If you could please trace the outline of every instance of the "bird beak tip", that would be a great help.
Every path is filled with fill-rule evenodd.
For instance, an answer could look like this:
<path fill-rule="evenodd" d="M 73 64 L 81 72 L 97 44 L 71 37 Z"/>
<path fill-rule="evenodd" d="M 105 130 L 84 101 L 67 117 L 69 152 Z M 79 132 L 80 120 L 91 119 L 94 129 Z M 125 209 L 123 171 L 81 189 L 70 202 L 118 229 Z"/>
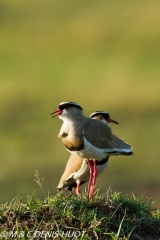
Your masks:
<path fill-rule="evenodd" d="M 110 118 L 108 120 L 109 123 L 114 123 L 119 125 L 120 124 L 116 121 Z"/>
<path fill-rule="evenodd" d="M 51 113 L 50 113 L 50 115 L 53 115 L 52 118 L 56 117 L 57 116 L 61 115 L 62 112 L 62 110 L 59 109 Z M 53 115 L 54 114 L 54 115 Z"/>

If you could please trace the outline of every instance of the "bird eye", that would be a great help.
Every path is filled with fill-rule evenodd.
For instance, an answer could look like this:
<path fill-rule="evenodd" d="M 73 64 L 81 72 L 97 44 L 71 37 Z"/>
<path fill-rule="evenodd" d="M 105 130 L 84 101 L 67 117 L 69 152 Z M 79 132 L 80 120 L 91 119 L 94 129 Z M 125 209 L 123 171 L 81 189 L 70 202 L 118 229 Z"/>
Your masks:
<path fill-rule="evenodd" d="M 99 115 L 99 119 L 103 119 L 103 116 L 101 115 Z"/>

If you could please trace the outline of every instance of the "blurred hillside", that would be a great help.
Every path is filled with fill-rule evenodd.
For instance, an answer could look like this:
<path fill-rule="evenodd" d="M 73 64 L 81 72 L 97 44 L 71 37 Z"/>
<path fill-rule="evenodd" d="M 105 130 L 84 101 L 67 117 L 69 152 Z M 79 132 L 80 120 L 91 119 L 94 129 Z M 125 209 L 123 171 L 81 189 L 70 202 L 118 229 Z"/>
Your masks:
<path fill-rule="evenodd" d="M 159 10 L 160 4 L 159 0 L 147 1 L 91 1 L 55 1 L 51 0 L 45 1 L 16 1 L 2 0 L 0 4 L 0 73 L 1 77 L 0 98 L 1 105 L 0 114 L 0 160 L 1 172 L 0 177 L 1 203 L 10 200 L 17 195 L 21 195 L 25 198 L 35 190 L 38 196 L 43 196 L 41 190 L 34 181 L 34 173 L 37 169 L 44 179 L 44 191 L 49 191 L 51 195 L 56 193 L 56 187 L 66 164 L 69 154 L 65 149 L 57 136 L 62 123 L 58 118 L 51 120 L 49 113 L 57 109 L 59 103 L 63 101 L 75 101 L 83 107 L 85 116 L 96 110 L 105 110 L 109 112 L 112 118 L 120 122 L 119 126 L 112 126 L 114 133 L 121 137 L 133 146 L 134 155 L 130 157 L 112 157 L 106 170 L 98 179 L 97 187 L 103 191 L 111 185 L 113 190 L 120 191 L 129 195 L 133 193 L 138 197 L 147 195 L 155 200 L 155 207 L 160 207 L 160 155 L 159 151 L 160 133 L 159 123 L 160 119 L 160 18 Z"/>

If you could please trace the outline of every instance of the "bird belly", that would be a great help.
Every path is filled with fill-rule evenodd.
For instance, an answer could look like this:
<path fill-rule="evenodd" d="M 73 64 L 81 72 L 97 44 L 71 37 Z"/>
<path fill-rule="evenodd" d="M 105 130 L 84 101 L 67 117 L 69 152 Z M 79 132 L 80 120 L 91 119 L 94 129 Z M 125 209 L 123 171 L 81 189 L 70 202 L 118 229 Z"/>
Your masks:
<path fill-rule="evenodd" d="M 101 165 L 97 165 L 97 170 L 99 176 L 105 169 L 108 164 L 108 160 L 105 164 Z"/>
<path fill-rule="evenodd" d="M 88 160 L 84 159 L 81 167 L 78 171 L 73 174 L 73 178 L 77 181 L 78 179 L 81 183 L 81 181 L 86 182 L 89 180 L 90 172 L 87 162 L 87 161 Z M 97 163 L 97 175 L 99 176 L 104 170 L 108 163 L 108 160 L 105 164 L 101 165 L 98 165 Z"/>
<path fill-rule="evenodd" d="M 74 153 L 80 157 L 88 159 L 92 159 L 101 160 L 107 157 L 108 156 L 109 156 L 107 152 L 103 149 L 98 148 L 90 143 L 84 136 L 84 145 L 83 149 L 82 149 L 78 151 L 73 151 L 73 153 Z"/>

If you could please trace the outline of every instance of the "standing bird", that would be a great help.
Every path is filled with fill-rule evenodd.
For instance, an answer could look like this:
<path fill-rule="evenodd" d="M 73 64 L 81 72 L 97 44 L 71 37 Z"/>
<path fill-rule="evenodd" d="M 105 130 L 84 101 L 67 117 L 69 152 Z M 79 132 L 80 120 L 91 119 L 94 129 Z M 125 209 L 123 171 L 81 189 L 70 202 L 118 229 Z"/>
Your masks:
<path fill-rule="evenodd" d="M 96 182 L 97 174 L 97 167 L 96 165 L 97 161 L 101 161 L 107 157 L 114 155 L 114 156 L 121 155 L 129 155 L 133 154 L 132 150 L 130 145 L 126 143 L 121 139 L 115 136 L 112 132 L 110 128 L 106 124 L 99 120 L 95 120 L 88 118 L 83 115 L 82 108 L 80 105 L 74 102 L 63 102 L 59 104 L 59 109 L 51 113 L 51 116 L 53 113 L 53 117 L 58 116 L 62 119 L 63 123 L 58 136 L 62 139 L 63 144 L 68 151 L 84 159 L 86 159 L 90 169 L 90 176 L 88 190 L 89 195 L 92 190 L 92 195 L 94 195 L 93 190 L 95 186 Z M 93 159 L 94 166 L 92 168 L 91 160 Z"/>
<path fill-rule="evenodd" d="M 73 189 L 71 188 L 76 188 L 76 192 L 78 196 L 80 193 L 80 185 L 84 184 L 85 183 L 89 180 L 89 176 L 90 174 L 88 165 L 86 159 L 81 158 L 78 156 L 72 153 L 70 156 L 63 174 L 57 187 L 58 190 L 64 189 L 65 188 L 71 191 Z M 100 120 L 106 124 L 112 123 L 119 124 L 119 123 L 111 119 L 108 113 L 104 111 L 97 111 L 93 113 L 89 116 L 89 117 L 96 120 Z M 97 161 L 96 166 L 97 164 L 97 176 L 101 174 L 104 170 L 108 163 L 108 158 L 110 157 L 107 157 L 101 161 Z M 92 166 L 93 168 L 93 160 L 91 160 Z"/>

